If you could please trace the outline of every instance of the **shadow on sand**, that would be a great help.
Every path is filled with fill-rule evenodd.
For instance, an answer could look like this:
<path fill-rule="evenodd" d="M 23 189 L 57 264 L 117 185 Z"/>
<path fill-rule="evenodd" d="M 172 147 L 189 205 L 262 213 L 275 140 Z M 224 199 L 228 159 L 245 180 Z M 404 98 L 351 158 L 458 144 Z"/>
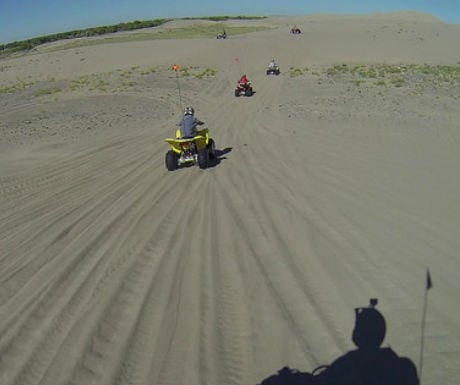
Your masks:
<path fill-rule="evenodd" d="M 352 335 L 352 341 L 358 348 L 344 354 L 329 365 L 320 366 L 312 372 L 303 372 L 287 367 L 283 368 L 276 373 L 264 379 L 259 385 L 336 385 L 340 384 L 355 385 L 419 385 L 419 380 L 416 367 L 410 359 L 398 356 L 391 348 L 380 348 L 386 333 L 386 324 L 383 315 L 375 309 L 378 299 L 371 299 L 369 307 L 355 308 L 356 321 Z"/>
<path fill-rule="evenodd" d="M 216 149 L 215 150 L 215 157 L 211 159 L 208 165 L 208 169 L 209 168 L 215 167 L 221 163 L 221 161 L 226 159 L 225 155 L 231 152 L 232 150 L 231 146 L 226 148 L 222 150 Z"/>

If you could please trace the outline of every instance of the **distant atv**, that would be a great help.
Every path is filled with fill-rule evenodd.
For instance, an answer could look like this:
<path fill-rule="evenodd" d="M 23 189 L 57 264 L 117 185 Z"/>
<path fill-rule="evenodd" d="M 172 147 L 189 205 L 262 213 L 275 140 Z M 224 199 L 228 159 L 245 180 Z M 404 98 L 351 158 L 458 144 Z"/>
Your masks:
<path fill-rule="evenodd" d="M 216 157 L 214 140 L 209 137 L 209 131 L 207 127 L 201 130 L 198 130 L 196 135 L 192 138 L 181 138 L 180 129 L 176 130 L 176 138 L 166 138 L 165 141 L 170 145 L 171 149 L 166 153 L 165 160 L 166 167 L 169 171 L 173 171 L 180 167 L 197 165 L 202 169 L 206 169 Z"/>
<path fill-rule="evenodd" d="M 238 83 L 235 89 L 234 93 L 236 97 L 242 96 L 246 96 L 248 97 L 252 96 L 254 92 L 252 86 L 250 82 L 243 84 L 242 83 Z"/>
<path fill-rule="evenodd" d="M 274 65 L 276 66 L 269 67 L 267 68 L 266 73 L 268 75 L 279 75 L 280 73 L 280 69 L 278 65 Z"/>
<path fill-rule="evenodd" d="M 217 34 L 216 39 L 226 39 L 227 37 L 227 35 L 225 31 L 224 32 Z"/>
<path fill-rule="evenodd" d="M 292 34 L 301 34 L 301 30 L 299 28 L 295 27 L 293 27 L 290 32 Z"/>

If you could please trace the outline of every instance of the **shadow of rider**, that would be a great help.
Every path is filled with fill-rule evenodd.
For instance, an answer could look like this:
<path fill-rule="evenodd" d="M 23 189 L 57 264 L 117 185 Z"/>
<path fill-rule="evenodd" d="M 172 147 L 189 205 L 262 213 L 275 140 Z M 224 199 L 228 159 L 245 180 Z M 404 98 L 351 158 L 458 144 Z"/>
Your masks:
<path fill-rule="evenodd" d="M 282 369 L 275 375 L 269 377 L 262 381 L 260 385 L 294 385 L 298 384 L 331 385 L 347 384 L 360 385 L 418 385 L 419 381 L 416 367 L 410 359 L 398 356 L 391 348 L 381 348 L 386 332 L 386 324 L 383 315 L 375 309 L 378 299 L 371 299 L 369 307 L 355 308 L 355 324 L 352 335 L 352 341 L 358 348 L 346 353 L 327 366 L 321 366 L 311 373 L 295 371 L 286 367 Z"/>

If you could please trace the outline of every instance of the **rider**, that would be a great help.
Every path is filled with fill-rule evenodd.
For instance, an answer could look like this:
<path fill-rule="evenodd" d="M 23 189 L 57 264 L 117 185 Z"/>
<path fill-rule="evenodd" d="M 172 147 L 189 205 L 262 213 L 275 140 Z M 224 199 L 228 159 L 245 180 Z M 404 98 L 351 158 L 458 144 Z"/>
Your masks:
<path fill-rule="evenodd" d="M 274 58 L 272 58 L 269 64 L 269 68 L 272 69 L 276 68 L 277 66 L 277 65 Z"/>
<path fill-rule="evenodd" d="M 246 74 L 243 74 L 239 80 L 238 83 L 238 85 L 244 88 L 246 88 L 250 83 L 250 82 L 246 76 Z"/>
<path fill-rule="evenodd" d="M 184 115 L 179 123 L 181 135 L 182 138 L 193 138 L 196 134 L 196 129 L 197 125 L 201 125 L 205 123 L 201 121 L 194 116 L 194 108 L 189 106 L 184 109 Z"/>

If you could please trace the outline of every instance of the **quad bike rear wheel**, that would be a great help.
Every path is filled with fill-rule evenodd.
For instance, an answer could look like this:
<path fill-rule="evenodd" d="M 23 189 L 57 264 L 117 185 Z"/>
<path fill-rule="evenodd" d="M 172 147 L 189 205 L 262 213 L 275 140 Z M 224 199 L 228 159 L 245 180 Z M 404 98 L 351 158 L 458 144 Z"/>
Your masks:
<path fill-rule="evenodd" d="M 166 169 L 167 167 L 168 171 L 173 171 L 177 169 L 178 165 L 178 156 L 174 151 L 170 150 L 166 153 L 165 159 Z"/>
<path fill-rule="evenodd" d="M 209 160 L 212 160 L 216 158 L 215 147 L 215 141 L 213 139 L 209 139 L 209 141 L 207 147 L 209 156 Z"/>
<path fill-rule="evenodd" d="M 208 148 L 207 148 L 200 150 L 198 153 L 198 164 L 200 168 L 201 169 L 205 169 L 208 167 L 209 159 L 209 152 Z"/>

